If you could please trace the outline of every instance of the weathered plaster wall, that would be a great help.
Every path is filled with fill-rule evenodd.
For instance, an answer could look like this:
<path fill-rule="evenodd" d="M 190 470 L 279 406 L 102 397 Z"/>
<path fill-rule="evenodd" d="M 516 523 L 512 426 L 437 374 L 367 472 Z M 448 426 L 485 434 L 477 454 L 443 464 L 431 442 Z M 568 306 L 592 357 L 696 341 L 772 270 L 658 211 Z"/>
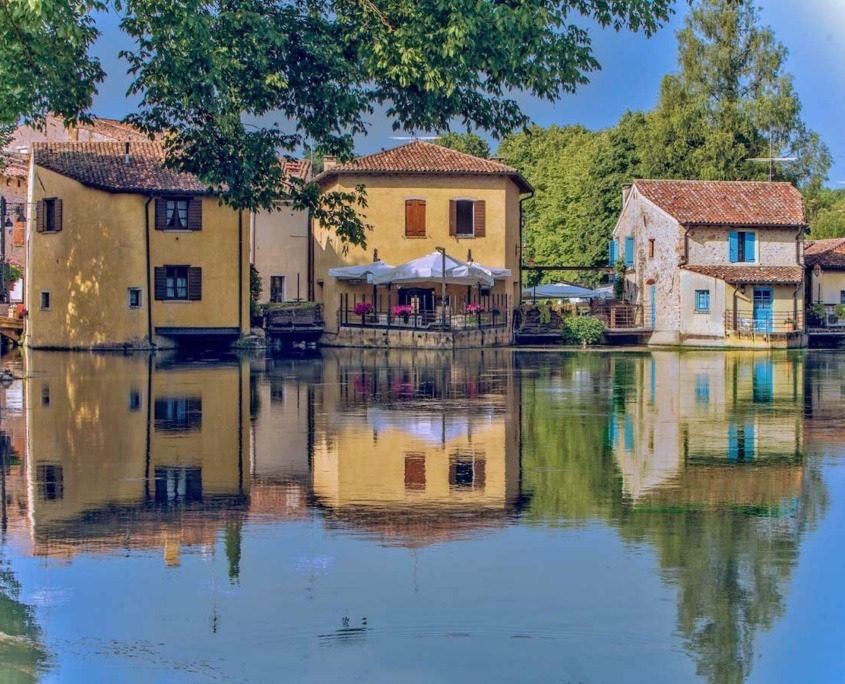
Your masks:
<path fill-rule="evenodd" d="M 308 242 L 309 236 L 308 215 L 306 211 L 293 211 L 289 205 L 281 205 L 276 212 L 259 212 L 250 217 L 253 222 L 252 261 L 260 274 L 263 290 L 258 302 L 263 303 L 269 302 L 271 293 L 270 280 L 271 276 L 284 276 L 284 300 L 307 299 L 308 291 Z"/>
<path fill-rule="evenodd" d="M 739 229 L 734 227 L 696 227 L 689 231 L 689 265 L 730 265 L 729 244 L 729 232 Z M 756 233 L 756 243 L 757 255 L 753 265 L 770 266 L 794 266 L 800 263 L 796 251 L 796 229 L 767 228 L 753 229 Z M 801 245 L 801 255 L 803 255 L 803 239 Z"/>

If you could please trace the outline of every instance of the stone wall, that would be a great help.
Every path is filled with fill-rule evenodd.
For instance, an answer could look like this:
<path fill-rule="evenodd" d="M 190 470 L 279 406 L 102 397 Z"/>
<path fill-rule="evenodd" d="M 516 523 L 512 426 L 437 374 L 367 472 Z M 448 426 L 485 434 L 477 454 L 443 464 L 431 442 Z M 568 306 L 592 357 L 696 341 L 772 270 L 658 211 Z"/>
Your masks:
<path fill-rule="evenodd" d="M 721 227 L 696 227 L 689 232 L 689 265 L 730 265 L 729 250 L 729 233 L 737 228 Z M 770 266 L 793 266 L 799 263 L 798 255 L 796 251 L 796 229 L 765 228 L 754 230 L 756 237 L 757 258 L 753 265 Z M 804 262 L 802 250 L 800 264 Z"/>

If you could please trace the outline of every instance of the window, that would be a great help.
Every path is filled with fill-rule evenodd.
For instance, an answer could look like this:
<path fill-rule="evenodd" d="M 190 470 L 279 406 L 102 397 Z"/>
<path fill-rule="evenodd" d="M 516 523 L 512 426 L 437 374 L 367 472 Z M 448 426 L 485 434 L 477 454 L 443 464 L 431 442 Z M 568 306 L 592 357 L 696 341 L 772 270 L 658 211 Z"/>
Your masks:
<path fill-rule="evenodd" d="M 407 199 L 405 202 L 405 238 L 422 238 L 426 237 L 426 201 L 419 199 Z"/>
<path fill-rule="evenodd" d="M 695 290 L 695 313 L 710 313 L 710 291 L 705 289 L 706 290 Z"/>
<path fill-rule="evenodd" d="M 425 490 L 426 482 L 426 475 L 425 454 L 417 452 L 413 452 L 405 454 L 404 482 L 406 490 L 413 491 L 421 491 Z"/>
<path fill-rule="evenodd" d="M 155 480 L 155 500 L 157 504 L 168 505 L 198 502 L 202 500 L 202 472 L 200 468 L 194 467 L 157 467 L 154 474 Z"/>
<path fill-rule="evenodd" d="M 648 256 L 650 259 L 654 258 L 655 252 L 655 239 L 651 237 L 648 241 Z"/>
<path fill-rule="evenodd" d="M 473 213 L 474 202 L 465 200 L 458 200 L 456 203 L 456 235 L 460 237 L 473 237 Z"/>
<path fill-rule="evenodd" d="M 58 232 L 62 230 L 63 218 L 63 204 L 61 199 L 55 198 L 49 198 L 38 201 L 36 205 L 36 232 Z"/>
<path fill-rule="evenodd" d="M 36 480 L 39 501 L 57 501 L 63 499 L 63 467 L 60 465 L 46 464 L 37 465 L 36 472 Z"/>
<path fill-rule="evenodd" d="M 473 238 L 486 237 L 486 203 L 482 200 L 462 200 L 450 200 L 449 230 L 450 236 L 461 238 Z"/>
<path fill-rule="evenodd" d="M 695 379 L 695 401 L 699 404 L 709 404 L 710 398 L 710 389 L 709 376 L 705 374 L 696 374 Z"/>
<path fill-rule="evenodd" d="M 841 304 L 845 304 L 845 290 L 841 290 L 840 293 L 840 302 Z"/>
<path fill-rule="evenodd" d="M 270 276 L 270 302 L 276 303 L 285 301 L 285 280 L 284 276 Z"/>
<path fill-rule="evenodd" d="M 172 200 L 166 200 L 166 220 L 165 224 L 168 229 L 179 229 L 183 230 L 188 228 L 188 200 L 184 199 L 174 199 Z"/>
<path fill-rule="evenodd" d="M 163 231 L 197 231 L 202 229 L 202 198 L 180 197 L 156 198 L 155 207 L 155 229 Z"/>
<path fill-rule="evenodd" d="M 48 384 L 43 384 L 41 387 L 41 404 L 46 407 L 50 406 L 51 400 L 50 388 Z"/>
<path fill-rule="evenodd" d="M 141 406 L 141 396 L 140 391 L 136 388 L 132 388 L 129 393 L 128 402 L 128 408 L 130 412 L 135 412 L 140 410 Z"/>
<path fill-rule="evenodd" d="M 40 294 L 40 308 L 43 310 L 49 310 L 51 303 L 51 295 L 49 291 L 42 291 Z"/>
<path fill-rule="evenodd" d="M 753 460 L 755 450 L 756 436 L 755 426 L 753 424 L 739 425 L 732 423 L 728 429 L 728 459 L 735 462 L 745 462 Z"/>
<path fill-rule="evenodd" d="M 484 489 L 486 482 L 486 463 L 485 459 L 476 457 L 472 454 L 457 453 L 450 458 L 449 469 L 449 481 L 450 487 L 457 489 Z"/>
<path fill-rule="evenodd" d="M 141 308 L 142 304 L 142 290 L 139 288 L 128 288 L 128 305 L 130 309 L 134 309 Z"/>
<path fill-rule="evenodd" d="M 163 397 L 155 400 L 154 411 L 156 432 L 185 432 L 200 429 L 202 422 L 202 399 L 198 397 Z"/>
<path fill-rule="evenodd" d="M 635 241 L 633 236 L 626 236 L 624 246 L 625 244 L 625 253 L 624 257 L 625 265 L 629 267 L 634 265 L 634 259 Z"/>
<path fill-rule="evenodd" d="M 731 263 L 744 262 L 756 262 L 756 233 L 751 231 L 731 231 L 729 234 L 729 258 Z"/>
<path fill-rule="evenodd" d="M 173 266 L 171 267 L 166 267 L 166 299 L 188 300 L 188 267 L 184 266 Z"/>

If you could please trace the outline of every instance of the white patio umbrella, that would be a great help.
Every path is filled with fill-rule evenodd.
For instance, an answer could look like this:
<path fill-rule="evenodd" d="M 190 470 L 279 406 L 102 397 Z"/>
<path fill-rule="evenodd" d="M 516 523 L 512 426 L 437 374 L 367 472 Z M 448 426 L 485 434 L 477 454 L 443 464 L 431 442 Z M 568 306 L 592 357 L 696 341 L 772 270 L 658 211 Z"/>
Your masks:
<path fill-rule="evenodd" d="M 487 287 L 492 287 L 494 278 L 490 271 L 477 264 L 463 262 L 446 255 L 445 260 L 445 274 L 443 269 L 444 257 L 440 252 L 436 251 L 405 263 L 390 271 L 374 274 L 371 282 L 375 285 L 397 284 L 426 281 L 443 282 L 454 285 L 481 285 Z"/>
<path fill-rule="evenodd" d="M 595 291 L 590 289 L 564 282 L 551 284 L 539 285 L 533 288 L 524 288 L 522 292 L 523 298 L 558 299 L 573 299 L 575 298 L 586 299 L 594 298 L 598 296 Z"/>
<path fill-rule="evenodd" d="M 371 284 L 376 275 L 395 270 L 393 266 L 379 260 L 371 263 L 360 265 L 332 268 L 328 270 L 329 275 L 340 280 L 365 280 Z"/>

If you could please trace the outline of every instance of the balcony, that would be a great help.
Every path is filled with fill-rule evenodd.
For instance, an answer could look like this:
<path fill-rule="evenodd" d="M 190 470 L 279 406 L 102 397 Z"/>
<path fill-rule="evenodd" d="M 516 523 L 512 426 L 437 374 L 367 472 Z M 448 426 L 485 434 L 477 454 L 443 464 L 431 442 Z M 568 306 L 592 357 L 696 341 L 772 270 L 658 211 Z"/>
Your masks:
<path fill-rule="evenodd" d="M 805 322 L 803 313 L 799 311 L 796 315 L 792 313 L 774 312 L 757 313 L 756 315 L 750 311 L 739 311 L 727 309 L 725 313 L 725 332 L 739 337 L 758 338 L 767 338 L 773 336 L 784 336 L 803 333 Z"/>

